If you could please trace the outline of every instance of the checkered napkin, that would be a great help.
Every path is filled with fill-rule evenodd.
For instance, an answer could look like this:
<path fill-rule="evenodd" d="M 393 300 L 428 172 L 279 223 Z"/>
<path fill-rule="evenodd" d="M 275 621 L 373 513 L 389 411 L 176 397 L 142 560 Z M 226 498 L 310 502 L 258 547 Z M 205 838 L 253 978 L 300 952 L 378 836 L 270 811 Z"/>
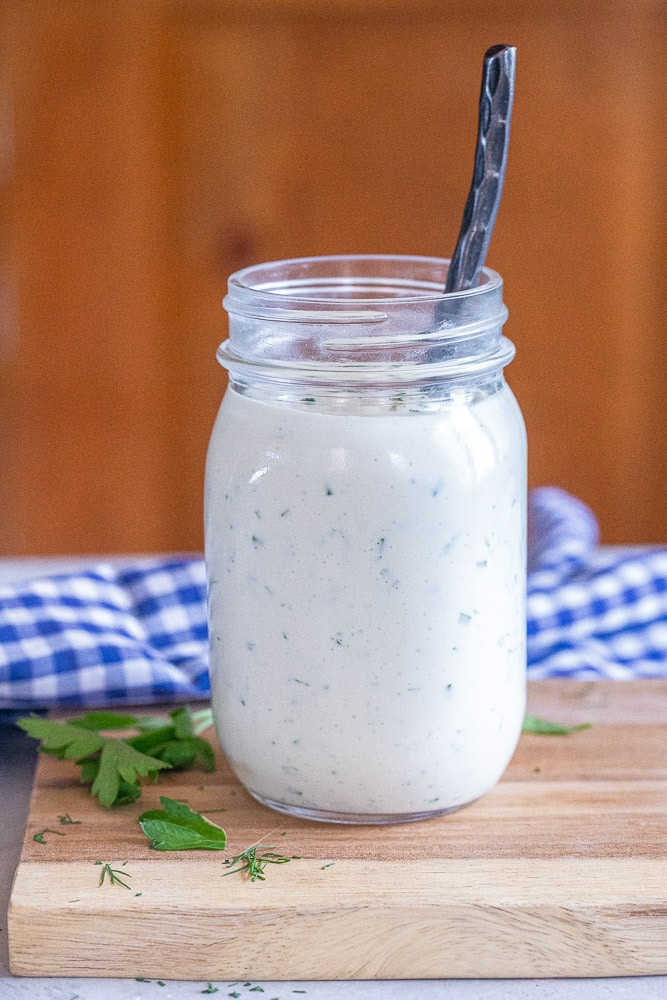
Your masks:
<path fill-rule="evenodd" d="M 629 679 L 667 676 L 667 549 L 645 548 L 618 550 L 597 549 L 597 525 L 591 511 L 578 500 L 555 488 L 544 487 L 531 492 L 529 509 L 528 612 L 528 661 L 530 678 L 570 677 L 576 679 Z"/>
<path fill-rule="evenodd" d="M 125 567 L 111 563 L 96 563 L 82 572 L 41 578 L 14 585 L 0 585 L 0 709 L 21 709 L 58 706 L 116 706 L 178 701 L 185 702 L 209 696 L 204 562 L 200 559 L 155 559 L 140 559 Z"/>
<path fill-rule="evenodd" d="M 204 562 L 200 558 L 138 559 L 130 564 L 97 563 L 84 571 L 0 586 L 0 709 L 24 710 L 61 705 L 80 707 L 191 701 L 209 696 Z M 645 550 L 617 553 L 597 549 L 597 524 L 587 506 L 560 490 L 546 487 L 530 493 L 528 633 L 529 673 L 530 677 L 619 678 L 667 676 L 667 551 Z"/>

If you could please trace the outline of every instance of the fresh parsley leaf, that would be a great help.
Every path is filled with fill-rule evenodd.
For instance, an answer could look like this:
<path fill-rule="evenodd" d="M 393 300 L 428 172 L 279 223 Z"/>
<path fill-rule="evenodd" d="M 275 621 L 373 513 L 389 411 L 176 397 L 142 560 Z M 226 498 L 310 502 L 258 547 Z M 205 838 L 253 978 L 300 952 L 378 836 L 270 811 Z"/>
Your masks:
<path fill-rule="evenodd" d="M 197 734 L 204 730 L 200 727 L 211 715 L 210 709 L 204 710 L 204 719 L 201 712 L 192 713 L 187 706 L 170 712 L 171 723 L 157 728 L 151 725 L 142 731 L 139 736 L 130 738 L 126 741 L 143 753 L 147 753 L 170 764 L 172 768 L 179 770 L 194 767 L 198 761 L 205 772 L 213 772 L 215 768 L 215 756 L 209 743 Z"/>
<path fill-rule="evenodd" d="M 31 716 L 17 720 L 17 725 L 25 731 L 29 736 L 42 741 L 41 749 L 56 756 L 60 759 L 65 759 L 78 761 L 99 751 L 105 740 L 95 732 L 67 723 L 63 723 L 36 716 Z"/>
<path fill-rule="evenodd" d="M 194 737 L 184 738 L 164 744 L 156 755 L 162 760 L 170 764 L 173 768 L 178 770 L 193 767 L 199 761 L 203 770 L 208 773 L 215 771 L 215 756 L 209 743 L 202 738 Z"/>
<path fill-rule="evenodd" d="M 168 763 L 141 753 L 124 740 L 105 739 L 100 753 L 99 768 L 91 788 L 91 794 L 97 797 L 102 805 L 110 806 L 117 800 L 121 780 L 129 784 L 136 782 L 138 775 L 155 778 L 159 770 L 171 767 Z"/>
<path fill-rule="evenodd" d="M 32 737 L 43 741 L 40 749 L 61 759 L 74 761 L 80 766 L 82 783 L 91 785 L 91 792 L 105 806 L 126 804 L 136 801 L 141 795 L 140 777 L 155 778 L 162 769 L 180 770 L 199 765 L 206 772 L 215 771 L 215 755 L 209 743 L 199 735 L 212 724 L 212 713 L 210 707 L 192 712 L 188 705 L 171 711 L 168 719 L 157 719 L 107 711 L 90 712 L 62 723 L 35 715 L 19 719 L 17 724 Z M 101 731 L 135 729 L 138 735 L 124 737 L 102 736 Z"/>
<path fill-rule="evenodd" d="M 170 714 L 174 727 L 176 739 L 187 739 L 195 736 L 191 712 L 187 707 L 173 710 Z"/>
<path fill-rule="evenodd" d="M 175 730 L 172 724 L 165 725 L 163 719 L 163 724 L 158 728 L 152 728 L 142 731 L 139 735 L 127 738 L 127 742 L 141 752 L 148 753 L 155 756 L 155 751 L 165 744 L 175 739 Z"/>
<path fill-rule="evenodd" d="M 567 735 L 574 732 L 589 729 L 592 725 L 591 721 L 582 724 L 569 726 L 543 719 L 532 715 L 526 714 L 523 723 L 522 732 L 543 735 Z"/>
<path fill-rule="evenodd" d="M 133 782 L 127 782 L 121 779 L 119 780 L 118 793 L 112 805 L 117 806 L 131 803 L 137 800 L 141 794 L 141 786 L 138 778 Z M 80 762 L 81 772 L 81 783 L 93 785 L 99 770 L 100 762 L 99 756 L 95 756 L 84 760 Z"/>
<path fill-rule="evenodd" d="M 169 763 L 139 753 L 125 741 L 111 737 L 102 737 L 95 731 L 69 723 L 63 723 L 38 717 L 28 717 L 18 720 L 17 724 L 32 737 L 43 741 L 41 749 L 62 759 L 75 761 L 82 766 L 81 779 L 84 783 L 92 783 L 91 794 L 97 795 L 101 804 L 108 806 L 136 799 L 140 793 L 137 781 L 138 775 L 155 776 L 160 769 L 169 768 Z"/>
<path fill-rule="evenodd" d="M 136 716 L 107 711 L 98 711 L 96 712 L 89 712 L 82 716 L 68 720 L 69 725 L 75 725 L 79 727 L 96 731 L 119 729 L 131 729 L 136 727 L 137 723 Z"/>
<path fill-rule="evenodd" d="M 140 815 L 139 822 L 142 830 L 151 841 L 151 848 L 164 851 L 200 849 L 223 850 L 226 845 L 226 835 L 224 830 L 187 806 L 165 796 L 161 796 L 162 809 L 150 810 Z"/>
<path fill-rule="evenodd" d="M 92 784 L 99 770 L 99 757 L 90 757 L 79 762 L 80 764 L 81 772 L 80 779 L 82 784 Z"/>
<path fill-rule="evenodd" d="M 213 716 L 212 709 L 208 708 L 204 708 L 191 712 L 191 716 L 195 735 L 199 735 L 213 725 Z"/>
<path fill-rule="evenodd" d="M 205 708 L 192 711 L 188 706 L 174 710 L 169 714 L 172 721 L 176 715 L 184 712 L 188 714 L 191 721 L 192 729 L 192 734 L 197 735 L 213 725 L 213 716 L 211 708 Z M 142 732 L 146 732 L 165 727 L 166 723 L 164 717 L 146 716 L 141 716 L 136 719 L 134 726 Z"/>
<path fill-rule="evenodd" d="M 136 728 L 142 732 L 148 731 L 162 727 L 165 725 L 165 721 L 164 717 L 143 716 L 136 719 Z"/>

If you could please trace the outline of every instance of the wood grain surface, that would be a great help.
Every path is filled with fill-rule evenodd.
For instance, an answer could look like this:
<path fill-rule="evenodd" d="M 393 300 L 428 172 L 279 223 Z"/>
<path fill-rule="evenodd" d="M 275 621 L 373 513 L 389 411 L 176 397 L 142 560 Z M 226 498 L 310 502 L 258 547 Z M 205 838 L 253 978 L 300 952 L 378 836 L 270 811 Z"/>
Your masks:
<path fill-rule="evenodd" d="M 667 973 L 667 681 L 581 683 L 562 681 L 529 685 L 529 711 L 563 722 L 594 721 L 593 728 L 563 737 L 524 735 L 503 780 L 481 800 L 451 815 L 424 822 L 380 828 L 333 826 L 284 817 L 254 802 L 236 782 L 221 754 L 215 775 L 192 772 L 162 777 L 158 786 L 147 786 L 139 803 L 109 811 L 97 806 L 78 783 L 75 767 L 44 756 L 39 763 L 21 862 L 15 878 L 9 913 L 11 969 L 17 975 L 262 979 L 476 978 L 646 975 Z M 159 793 L 184 800 L 210 817 L 228 831 L 228 852 L 152 852 L 135 819 L 141 811 L 157 804 Z M 253 883 L 241 874 L 224 877 L 224 861 L 257 841 L 299 858 L 268 870 L 266 881 Z M 130 890 L 100 882 L 100 860 L 129 874 Z M 34 842 L 34 834 L 48 826 L 65 835 L 45 834 L 46 844 Z M 81 825 L 59 826 L 58 816 L 67 813 Z"/>

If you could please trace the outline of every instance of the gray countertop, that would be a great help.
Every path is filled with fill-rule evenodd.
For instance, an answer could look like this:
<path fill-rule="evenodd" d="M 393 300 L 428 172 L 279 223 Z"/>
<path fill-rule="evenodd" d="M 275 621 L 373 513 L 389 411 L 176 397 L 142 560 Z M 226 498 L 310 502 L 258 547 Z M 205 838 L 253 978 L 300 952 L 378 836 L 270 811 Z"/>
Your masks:
<path fill-rule="evenodd" d="M 667 976 L 576 980 L 450 980 L 319 982 L 253 982 L 234 984 L 224 981 L 206 982 L 167 981 L 139 982 L 133 979 L 57 979 L 12 977 L 8 967 L 7 908 L 13 875 L 17 864 L 26 823 L 35 758 L 34 742 L 13 727 L 0 724 L 0 801 L 2 808 L 0 840 L 0 1000 L 149 1000 L 191 1000 L 215 992 L 216 1000 L 236 994 L 240 1000 L 277 1000 L 296 1000 L 299 996 L 307 1000 L 407 1000 L 542 1000 L 665 1000 L 667 996 Z M 0 561 L 0 582 L 14 581 L 46 573 L 67 572 L 93 560 L 87 557 L 82 559 Z"/>

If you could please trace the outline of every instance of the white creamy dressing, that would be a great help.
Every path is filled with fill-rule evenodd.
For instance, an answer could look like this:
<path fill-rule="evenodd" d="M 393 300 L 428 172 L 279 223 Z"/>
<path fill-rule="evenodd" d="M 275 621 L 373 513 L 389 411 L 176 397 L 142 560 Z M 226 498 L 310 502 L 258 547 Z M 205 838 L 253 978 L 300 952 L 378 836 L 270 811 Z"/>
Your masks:
<path fill-rule="evenodd" d="M 525 705 L 525 435 L 519 408 L 509 388 L 501 381 L 499 390 L 474 403 L 452 400 L 434 412 L 331 413 L 308 406 L 272 405 L 228 389 L 211 439 L 206 482 L 206 544 L 209 581 L 212 700 L 222 746 L 239 780 L 259 798 L 292 809 L 372 816 L 382 814 L 403 817 L 442 812 L 472 801 L 494 785 L 507 765 L 518 741 Z"/>

